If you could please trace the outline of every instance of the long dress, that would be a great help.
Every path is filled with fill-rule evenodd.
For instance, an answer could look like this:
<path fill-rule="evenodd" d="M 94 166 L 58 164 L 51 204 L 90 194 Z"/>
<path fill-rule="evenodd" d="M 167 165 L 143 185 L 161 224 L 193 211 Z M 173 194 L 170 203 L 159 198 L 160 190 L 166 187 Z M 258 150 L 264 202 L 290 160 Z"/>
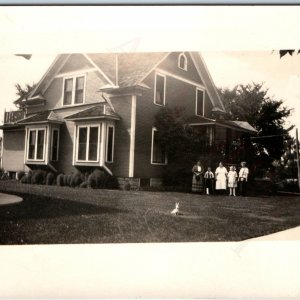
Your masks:
<path fill-rule="evenodd" d="M 203 190 L 203 174 L 202 167 L 197 165 L 195 165 L 192 169 L 193 174 L 192 185 L 192 192 L 197 192 L 201 193 Z"/>
<path fill-rule="evenodd" d="M 226 190 L 226 181 L 227 175 L 228 173 L 226 168 L 224 167 L 218 167 L 215 172 L 216 186 L 216 190 Z"/>

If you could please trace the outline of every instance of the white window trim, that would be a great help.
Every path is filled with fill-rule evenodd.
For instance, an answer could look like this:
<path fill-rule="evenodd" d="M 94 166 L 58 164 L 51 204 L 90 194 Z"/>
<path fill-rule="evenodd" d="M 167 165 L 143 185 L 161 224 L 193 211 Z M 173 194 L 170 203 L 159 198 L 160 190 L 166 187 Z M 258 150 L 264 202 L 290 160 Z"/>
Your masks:
<path fill-rule="evenodd" d="M 46 128 L 42 127 L 40 128 L 30 128 L 28 129 L 27 140 L 27 149 L 26 158 L 28 162 L 44 162 L 45 160 L 45 152 L 46 146 L 47 132 Z M 44 131 L 44 135 L 43 150 L 43 158 L 41 159 L 37 159 L 37 147 L 38 131 Z M 31 132 L 34 131 L 36 132 L 35 141 L 35 145 L 34 158 L 29 158 L 29 150 L 30 132 Z"/>
<path fill-rule="evenodd" d="M 105 151 L 106 155 L 105 156 L 105 161 L 108 163 L 113 163 L 114 161 L 114 148 L 115 132 L 115 127 L 116 126 L 108 124 L 110 125 L 107 125 L 106 132 L 106 141 L 105 145 L 106 143 Z M 108 159 L 108 144 L 109 132 L 109 128 L 113 128 L 112 146 L 112 159 L 110 162 Z"/>
<path fill-rule="evenodd" d="M 155 132 L 159 131 L 154 127 L 152 127 L 152 131 L 151 146 L 151 164 L 154 165 L 167 165 L 168 163 L 167 155 L 165 155 L 165 161 L 166 162 L 162 163 L 153 162 L 153 158 L 154 142 L 154 132 Z"/>
<path fill-rule="evenodd" d="M 62 106 L 64 107 L 75 106 L 85 104 L 86 83 L 86 73 L 82 74 L 81 72 L 81 74 L 77 74 L 75 75 L 63 77 L 63 81 L 62 98 Z M 76 79 L 80 77 L 84 77 L 84 81 L 83 96 L 83 102 L 81 103 L 75 103 L 76 82 Z M 68 80 L 69 79 L 73 79 L 72 92 L 72 100 L 71 104 L 64 104 L 65 85 L 66 80 Z"/>
<path fill-rule="evenodd" d="M 51 144 L 50 159 L 52 161 L 58 161 L 59 159 L 59 148 L 60 144 L 59 146 L 60 134 L 60 130 L 57 128 L 52 128 L 51 135 Z M 53 152 L 53 145 L 54 139 L 53 141 L 54 131 L 58 131 L 57 140 L 58 138 L 56 155 L 57 159 L 56 160 L 52 160 Z"/>
<path fill-rule="evenodd" d="M 200 88 L 196 87 L 196 97 L 195 110 L 195 114 L 198 116 L 205 116 L 205 90 Z M 202 91 L 203 93 L 203 108 L 202 106 L 203 113 L 204 114 L 200 115 L 197 113 L 198 109 L 198 91 Z"/>
<path fill-rule="evenodd" d="M 90 125 L 77 125 L 76 133 L 77 131 L 76 138 L 76 148 L 75 161 L 78 163 L 95 163 L 99 162 L 99 158 L 100 140 L 100 136 L 101 124 L 96 124 L 92 125 L 92 124 Z M 89 148 L 90 130 L 91 127 L 97 127 L 98 129 L 98 134 L 97 153 L 97 160 L 89 160 L 88 158 Z M 79 132 L 80 128 L 87 128 L 87 133 L 86 152 L 86 159 L 84 160 L 79 160 L 78 157 L 79 136 Z"/>
<path fill-rule="evenodd" d="M 178 57 L 178 68 L 182 69 L 182 70 L 187 71 L 187 58 L 185 54 L 184 53 L 180 53 L 180 55 Z M 182 58 L 183 56 L 185 60 L 184 63 L 184 67 L 182 68 L 180 65 L 181 56 Z"/>
<path fill-rule="evenodd" d="M 158 72 L 155 72 L 154 87 L 154 104 L 160 106 L 165 106 L 166 98 L 166 75 Z M 163 104 L 156 103 L 156 82 L 157 76 L 160 76 L 164 78 L 164 89 Z"/>

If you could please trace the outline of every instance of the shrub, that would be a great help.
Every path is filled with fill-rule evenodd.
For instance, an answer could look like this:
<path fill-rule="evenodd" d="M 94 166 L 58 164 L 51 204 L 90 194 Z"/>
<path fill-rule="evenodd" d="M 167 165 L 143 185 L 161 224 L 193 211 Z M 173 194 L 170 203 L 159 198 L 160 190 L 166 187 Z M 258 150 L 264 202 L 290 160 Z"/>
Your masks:
<path fill-rule="evenodd" d="M 82 182 L 79 186 L 81 188 L 88 188 L 89 186 L 89 185 L 88 181 L 86 181 Z"/>
<path fill-rule="evenodd" d="M 56 179 L 57 185 L 60 186 L 64 186 L 64 174 L 59 174 Z"/>
<path fill-rule="evenodd" d="M 24 184 L 31 184 L 32 176 L 32 175 L 33 174 L 29 173 L 25 175 L 21 178 L 20 182 Z"/>
<path fill-rule="evenodd" d="M 68 186 L 68 175 L 64 175 L 63 178 L 63 186 Z"/>
<path fill-rule="evenodd" d="M 89 184 L 91 187 L 92 188 L 103 188 L 105 183 L 106 176 L 104 172 L 100 170 L 96 169 L 89 175 L 88 180 Z"/>
<path fill-rule="evenodd" d="M 25 176 L 25 172 L 24 171 L 20 171 L 18 172 L 17 173 L 17 179 L 20 180 Z"/>
<path fill-rule="evenodd" d="M 71 186 L 74 187 L 79 187 L 80 185 L 84 180 L 83 181 L 84 177 L 83 174 L 80 172 L 76 172 L 76 173 L 72 175 L 71 182 Z"/>
<path fill-rule="evenodd" d="M 119 188 L 119 184 L 117 178 L 113 176 L 109 175 L 106 175 L 104 186 L 104 188 L 109 189 L 117 189 Z"/>
<path fill-rule="evenodd" d="M 45 171 L 38 169 L 33 172 L 32 179 L 32 184 L 43 184 L 45 183 L 46 173 Z"/>
<path fill-rule="evenodd" d="M 52 185 L 55 178 L 55 177 L 54 173 L 50 172 L 49 172 L 46 177 L 46 185 Z"/>

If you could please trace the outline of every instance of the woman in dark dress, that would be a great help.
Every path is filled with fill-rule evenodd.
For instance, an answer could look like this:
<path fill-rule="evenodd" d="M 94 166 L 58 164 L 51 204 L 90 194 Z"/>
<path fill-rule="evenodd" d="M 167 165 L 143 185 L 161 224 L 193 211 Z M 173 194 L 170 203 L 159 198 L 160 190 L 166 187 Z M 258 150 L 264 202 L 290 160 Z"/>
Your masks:
<path fill-rule="evenodd" d="M 198 193 L 202 193 L 203 191 L 203 169 L 199 160 L 196 165 L 193 166 L 192 170 L 193 174 L 192 185 L 192 192 Z"/>

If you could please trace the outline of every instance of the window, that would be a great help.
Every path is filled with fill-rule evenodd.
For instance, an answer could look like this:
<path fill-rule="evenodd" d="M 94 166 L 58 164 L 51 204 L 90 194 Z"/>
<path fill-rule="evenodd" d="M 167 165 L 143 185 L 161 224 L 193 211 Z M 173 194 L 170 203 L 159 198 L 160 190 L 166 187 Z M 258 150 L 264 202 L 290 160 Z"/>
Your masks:
<path fill-rule="evenodd" d="M 45 129 L 29 129 L 28 138 L 28 143 L 27 150 L 28 148 L 27 159 L 30 160 L 37 160 L 41 161 L 44 160 L 45 138 Z"/>
<path fill-rule="evenodd" d="M 198 88 L 196 90 L 196 115 L 200 116 L 204 116 L 204 106 L 205 96 L 205 92 L 202 90 Z"/>
<path fill-rule="evenodd" d="M 51 143 L 51 159 L 52 161 L 56 161 L 58 160 L 58 156 L 59 140 L 59 131 L 58 129 L 54 129 L 52 130 Z"/>
<path fill-rule="evenodd" d="M 152 130 L 152 134 L 151 159 L 151 163 L 154 164 L 166 164 L 167 162 L 167 158 L 165 149 L 159 144 L 158 139 L 158 132 L 154 127 Z"/>
<path fill-rule="evenodd" d="M 106 161 L 109 162 L 113 162 L 114 143 L 114 127 L 109 125 L 107 128 L 107 133 L 106 150 Z"/>
<path fill-rule="evenodd" d="M 166 78 L 164 75 L 156 74 L 155 79 L 155 88 L 154 103 L 158 105 L 164 105 L 165 103 L 165 88 Z"/>
<path fill-rule="evenodd" d="M 100 126 L 98 125 L 94 126 L 90 125 L 88 126 L 79 126 L 78 129 L 77 134 L 78 132 L 77 141 L 77 161 L 95 161 L 95 162 L 99 160 L 98 155 L 100 136 L 99 138 L 100 130 Z"/>
<path fill-rule="evenodd" d="M 84 94 L 85 80 L 85 76 L 79 76 L 75 77 L 67 78 L 64 81 L 63 105 L 65 105 L 80 104 L 84 102 Z"/>
<path fill-rule="evenodd" d="M 187 71 L 187 58 L 184 53 L 181 53 L 178 58 L 178 66 L 179 68 L 184 70 Z"/>

